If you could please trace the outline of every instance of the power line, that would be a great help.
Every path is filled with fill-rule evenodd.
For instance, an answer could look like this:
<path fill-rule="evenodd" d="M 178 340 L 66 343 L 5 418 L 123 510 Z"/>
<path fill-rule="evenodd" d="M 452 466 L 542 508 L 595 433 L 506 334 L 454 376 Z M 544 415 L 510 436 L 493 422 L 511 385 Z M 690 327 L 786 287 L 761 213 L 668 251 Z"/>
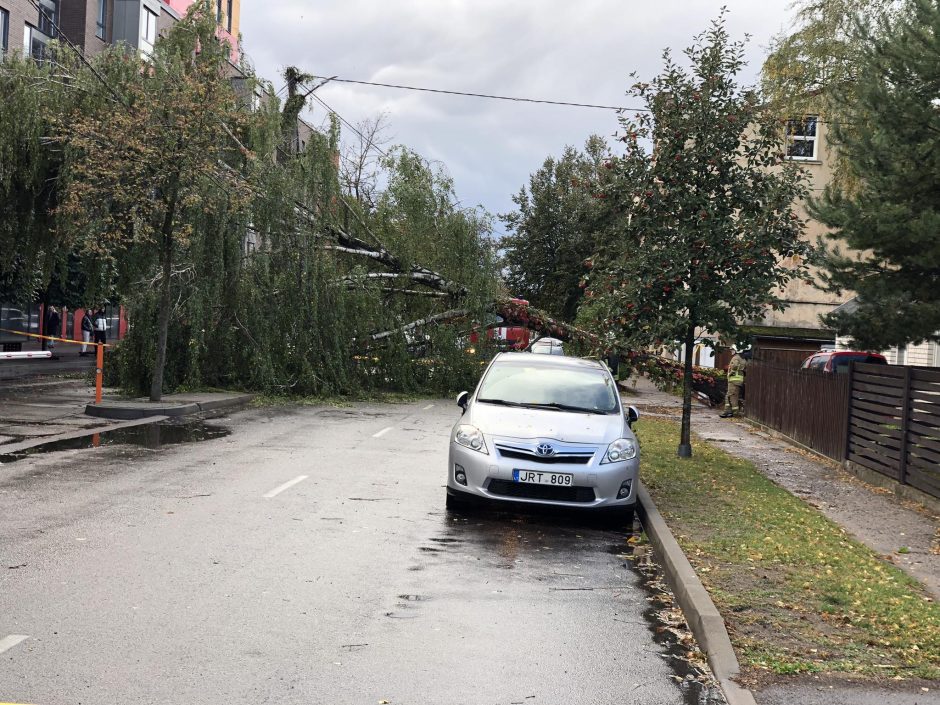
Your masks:
<path fill-rule="evenodd" d="M 622 106 L 615 106 L 529 98 L 497 95 L 420 87 L 339 78 L 337 77 L 313 76 L 313 78 L 338 82 L 388 88 L 442 94 L 518 102 L 596 109 L 637 112 L 651 112 L 646 108 L 630 108 Z"/>
<path fill-rule="evenodd" d="M 358 129 L 324 101 L 311 90 L 306 94 L 315 100 L 328 111 L 334 115 L 345 125 L 360 137 L 366 143 L 368 147 L 374 149 L 384 156 L 389 157 L 388 153 L 375 144 L 372 140 L 368 138 Z"/>

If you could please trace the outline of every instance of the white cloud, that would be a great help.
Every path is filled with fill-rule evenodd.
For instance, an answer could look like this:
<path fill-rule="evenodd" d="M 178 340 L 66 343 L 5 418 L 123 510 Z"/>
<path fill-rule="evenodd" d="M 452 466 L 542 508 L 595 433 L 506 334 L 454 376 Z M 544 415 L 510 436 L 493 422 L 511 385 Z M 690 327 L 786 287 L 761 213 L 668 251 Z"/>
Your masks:
<path fill-rule="evenodd" d="M 770 38 L 787 24 L 789 0 L 660 0 L 651 4 L 637 0 L 515 0 L 278 0 L 274 2 L 244 1 L 241 22 L 245 48 L 260 73 L 280 88 L 282 68 L 292 65 L 318 75 L 483 93 L 616 105 L 636 105 L 636 101 L 624 96 L 633 70 L 646 80 L 659 72 L 663 48 L 672 47 L 676 55 L 719 14 L 722 4 L 729 8 L 727 27 L 735 40 L 751 34 L 745 80 L 753 83 Z M 549 154 L 558 155 L 566 144 L 581 146 L 591 132 L 609 136 L 618 128 L 615 114 L 605 111 L 534 105 L 405 91 L 333 82 L 317 93 L 352 124 L 387 111 L 396 140 L 448 165 L 463 204 L 481 203 L 493 213 L 512 209 L 511 197 Z M 317 105 L 311 120 L 318 125 L 325 113 Z"/>

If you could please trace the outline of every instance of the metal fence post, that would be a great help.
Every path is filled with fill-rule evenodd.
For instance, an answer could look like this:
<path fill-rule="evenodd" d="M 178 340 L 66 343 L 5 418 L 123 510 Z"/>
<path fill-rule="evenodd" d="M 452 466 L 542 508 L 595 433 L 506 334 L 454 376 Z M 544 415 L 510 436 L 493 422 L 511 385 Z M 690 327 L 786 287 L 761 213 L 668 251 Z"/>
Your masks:
<path fill-rule="evenodd" d="M 906 478 L 907 472 L 907 458 L 908 436 L 912 374 L 912 366 L 905 366 L 904 385 L 904 389 L 902 399 L 902 411 L 901 438 L 899 472 L 899 481 L 902 485 L 907 484 Z"/>

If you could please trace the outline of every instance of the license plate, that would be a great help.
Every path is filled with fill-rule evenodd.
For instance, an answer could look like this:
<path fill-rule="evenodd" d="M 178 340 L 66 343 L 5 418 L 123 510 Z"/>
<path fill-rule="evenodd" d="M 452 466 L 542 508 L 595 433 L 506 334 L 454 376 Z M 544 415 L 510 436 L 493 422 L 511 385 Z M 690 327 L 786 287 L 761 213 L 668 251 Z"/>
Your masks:
<path fill-rule="evenodd" d="M 520 470 L 513 470 L 513 480 L 516 482 L 560 486 L 573 486 L 573 475 L 569 474 L 543 472 L 539 471 Z"/>

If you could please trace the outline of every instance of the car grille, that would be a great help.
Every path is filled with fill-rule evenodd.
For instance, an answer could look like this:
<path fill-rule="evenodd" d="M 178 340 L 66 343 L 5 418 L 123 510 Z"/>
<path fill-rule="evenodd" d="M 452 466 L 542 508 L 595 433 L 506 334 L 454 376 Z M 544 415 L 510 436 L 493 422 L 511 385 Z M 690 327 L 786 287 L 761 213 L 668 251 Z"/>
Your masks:
<path fill-rule="evenodd" d="M 514 482 L 500 479 L 491 479 L 487 491 L 500 496 L 540 500 L 589 503 L 596 499 L 594 488 L 581 486 L 565 487 Z"/>
<path fill-rule="evenodd" d="M 594 455 L 593 451 L 581 453 L 560 453 L 550 456 L 541 456 L 526 450 L 518 448 L 510 448 L 505 446 L 497 445 L 496 447 L 501 457 L 515 459 L 519 459 L 544 464 L 557 464 L 561 463 L 570 464 L 588 464 Z"/>

